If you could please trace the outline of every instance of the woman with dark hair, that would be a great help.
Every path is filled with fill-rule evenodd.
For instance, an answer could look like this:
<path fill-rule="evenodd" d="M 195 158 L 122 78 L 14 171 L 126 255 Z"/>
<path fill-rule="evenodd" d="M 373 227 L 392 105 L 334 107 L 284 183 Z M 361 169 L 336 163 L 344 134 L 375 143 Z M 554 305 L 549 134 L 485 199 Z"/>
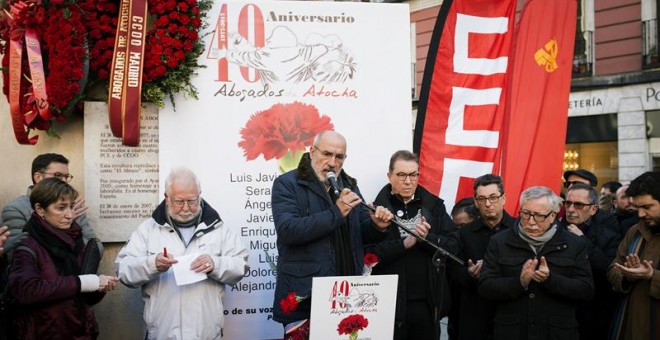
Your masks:
<path fill-rule="evenodd" d="M 73 206 L 78 194 L 69 184 L 56 178 L 47 178 L 38 183 L 31 192 L 30 200 L 34 213 L 23 229 L 29 236 L 14 251 L 9 281 L 10 291 L 20 304 L 16 320 L 16 331 L 19 339 L 95 339 L 98 335 L 98 327 L 93 313 L 89 306 L 100 302 L 106 292 L 112 290 L 118 282 L 117 277 L 96 274 L 99 258 L 98 249 L 92 240 L 85 246 L 82 236 L 82 229 L 74 220 Z"/>

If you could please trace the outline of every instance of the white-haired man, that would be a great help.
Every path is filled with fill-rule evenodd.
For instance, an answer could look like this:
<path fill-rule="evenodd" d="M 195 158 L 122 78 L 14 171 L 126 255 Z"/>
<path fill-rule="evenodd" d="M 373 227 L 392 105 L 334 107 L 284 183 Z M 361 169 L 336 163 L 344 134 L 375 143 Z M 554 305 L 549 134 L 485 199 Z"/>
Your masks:
<path fill-rule="evenodd" d="M 548 188 L 539 186 L 526 189 L 520 196 L 520 220 L 514 228 L 495 234 L 488 245 L 479 281 L 479 295 L 497 303 L 494 319 L 494 339 L 574 339 L 578 338 L 578 326 L 575 313 L 578 302 L 590 300 L 594 293 L 594 285 L 588 257 L 587 242 L 563 228 L 558 228 L 556 221 L 561 199 Z"/>
<path fill-rule="evenodd" d="M 247 261 L 248 253 L 236 234 L 223 224 L 218 213 L 200 197 L 201 187 L 196 175 L 188 169 L 180 168 L 172 171 L 165 181 L 165 198 L 149 218 L 141 224 L 118 255 L 115 264 L 118 276 L 123 284 L 133 288 L 141 287 L 143 292 L 146 339 L 221 339 L 223 324 L 223 297 L 225 284 L 235 284 L 244 276 L 248 268 Z M 177 257 L 191 254 L 200 254 L 190 263 L 190 270 L 199 273 L 206 273 L 207 278 L 198 282 L 180 286 L 176 284 L 172 265 L 178 262 Z"/>

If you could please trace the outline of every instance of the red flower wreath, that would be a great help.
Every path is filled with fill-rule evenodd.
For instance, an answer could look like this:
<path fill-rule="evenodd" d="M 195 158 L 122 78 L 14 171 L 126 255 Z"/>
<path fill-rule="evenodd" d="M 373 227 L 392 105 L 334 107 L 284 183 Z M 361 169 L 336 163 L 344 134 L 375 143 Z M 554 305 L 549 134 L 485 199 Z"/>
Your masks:
<path fill-rule="evenodd" d="M 4 55 L 2 60 L 3 72 L 3 94 L 9 96 L 9 77 L 8 73 L 9 59 L 9 42 L 12 32 L 10 25 L 17 27 L 31 27 L 36 30 L 37 37 L 41 43 L 41 50 L 44 63 L 46 86 L 50 108 L 54 115 L 54 119 L 62 121 L 74 109 L 75 105 L 82 97 L 80 93 L 85 79 L 84 65 L 86 60 L 85 40 L 86 30 L 82 22 L 83 14 L 81 8 L 73 2 L 53 1 L 45 4 L 38 0 L 25 2 L 31 4 L 30 8 L 19 15 L 5 17 L 0 26 L 0 41 Z M 21 91 L 22 122 L 28 129 L 49 130 L 52 125 L 52 121 L 46 121 L 39 114 L 32 87 L 29 67 L 27 61 L 27 53 L 23 53 Z M 20 1 L 14 0 L 5 3 L 6 9 Z"/>
<path fill-rule="evenodd" d="M 118 4 L 117 0 L 87 0 L 80 5 L 85 12 L 85 20 L 84 22 L 88 32 L 89 56 L 89 65 L 91 73 L 96 79 L 103 80 L 109 79 L 109 71 L 111 66 L 116 30 L 118 19 Z"/>
<path fill-rule="evenodd" d="M 29 9 L 15 16 L 5 15 L 0 22 L 0 49 L 4 54 L 2 61 L 3 71 L 3 93 L 9 95 L 8 75 L 10 34 L 21 30 L 10 30 L 10 25 L 34 28 L 41 45 L 49 106 L 54 118 L 61 121 L 76 108 L 76 104 L 88 95 L 87 91 L 99 81 L 108 82 L 119 11 L 118 0 L 23 0 Z M 156 19 L 147 34 L 144 73 L 143 100 L 163 106 L 164 97 L 180 92 L 197 99 L 197 92 L 190 80 L 197 68 L 202 67 L 197 61 L 205 46 L 199 39 L 199 31 L 204 28 L 203 19 L 213 4 L 213 0 L 148 0 L 149 13 Z M 23 53 L 22 74 L 20 93 L 22 113 L 20 118 L 27 129 L 49 130 L 53 122 L 45 120 L 39 115 L 32 87 L 26 53 Z M 10 13 L 10 6 L 17 4 L 22 0 L 9 0 L 2 3 L 5 13 Z M 86 87 L 88 65 L 90 73 L 90 84 Z"/>
<path fill-rule="evenodd" d="M 347 318 L 342 319 L 338 325 L 337 330 L 339 335 L 345 334 L 350 335 L 366 328 L 370 324 L 367 318 L 360 314 L 355 314 L 345 317 Z"/>
<path fill-rule="evenodd" d="M 195 74 L 195 70 L 203 66 L 197 62 L 205 46 L 199 39 L 199 32 L 204 28 L 203 19 L 213 4 L 213 0 L 148 0 L 148 12 L 155 19 L 146 34 L 145 43 L 149 48 L 145 49 L 143 76 L 143 100 L 163 106 L 165 95 L 171 98 L 174 93 L 181 92 L 197 99 L 197 91 L 191 82 L 191 77 Z M 88 22 L 90 41 L 90 69 L 99 80 L 109 79 L 109 71 L 111 64 L 117 23 L 118 9 L 116 1 L 106 0 L 89 0 L 90 13 L 95 13 Z"/>

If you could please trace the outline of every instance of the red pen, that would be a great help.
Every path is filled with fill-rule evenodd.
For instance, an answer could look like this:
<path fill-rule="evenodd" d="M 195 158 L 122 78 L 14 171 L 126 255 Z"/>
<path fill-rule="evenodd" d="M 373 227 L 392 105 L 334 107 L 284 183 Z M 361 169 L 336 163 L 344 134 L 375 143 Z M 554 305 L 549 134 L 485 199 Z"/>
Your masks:
<path fill-rule="evenodd" d="M 168 257 L 167 250 L 165 246 L 163 249 L 163 253 L 164 257 Z"/>

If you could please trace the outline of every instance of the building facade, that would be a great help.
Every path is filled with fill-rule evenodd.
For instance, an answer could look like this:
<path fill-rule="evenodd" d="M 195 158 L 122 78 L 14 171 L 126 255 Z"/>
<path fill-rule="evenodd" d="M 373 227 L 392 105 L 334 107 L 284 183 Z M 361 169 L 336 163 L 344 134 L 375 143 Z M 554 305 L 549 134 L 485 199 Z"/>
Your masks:
<path fill-rule="evenodd" d="M 658 12 L 660 0 L 578 0 L 578 11 L 571 91 L 567 105 L 568 123 L 564 169 L 584 168 L 593 172 L 600 178 L 600 184 L 614 179 L 626 184 L 642 172 L 660 168 L 660 60 L 658 52 Z M 411 14 L 411 29 L 414 33 L 413 60 L 413 104 L 417 99 L 422 80 L 428 47 L 436 19 L 442 0 L 415 0 L 409 2 Z M 517 9 L 521 11 L 526 0 L 518 0 Z"/>

